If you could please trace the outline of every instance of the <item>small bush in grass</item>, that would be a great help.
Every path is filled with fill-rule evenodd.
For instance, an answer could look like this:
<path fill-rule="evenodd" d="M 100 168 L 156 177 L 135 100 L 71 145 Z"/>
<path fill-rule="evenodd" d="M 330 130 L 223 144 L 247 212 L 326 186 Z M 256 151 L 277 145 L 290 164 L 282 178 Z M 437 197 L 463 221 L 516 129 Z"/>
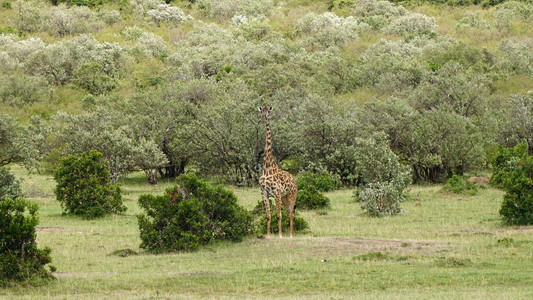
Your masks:
<path fill-rule="evenodd" d="M 0 202 L 7 197 L 13 199 L 21 198 L 22 194 L 19 181 L 15 179 L 15 177 L 4 167 L 0 167 Z"/>
<path fill-rule="evenodd" d="M 181 250 L 194 250 L 215 240 L 223 240 L 240 241 L 251 232 L 251 214 L 237 203 L 237 199 L 231 190 L 227 190 L 220 187 L 213 187 L 198 178 L 194 175 L 184 174 L 178 178 L 178 186 L 167 189 L 162 196 L 145 195 L 139 196 L 139 205 L 146 213 L 137 216 L 142 243 L 140 247 L 156 253 Z"/>
<path fill-rule="evenodd" d="M 477 187 L 472 183 L 465 180 L 460 176 L 454 174 L 452 177 L 447 180 L 443 187 L 444 191 L 449 191 L 457 194 L 466 193 L 470 194 L 468 195 L 473 195 L 477 194 Z"/>
<path fill-rule="evenodd" d="M 90 154 L 82 153 L 80 157 L 72 155 L 61 160 L 60 166 L 54 173 L 54 178 L 57 183 L 55 192 L 58 201 L 60 201 L 63 208 L 68 213 L 81 216 L 88 219 L 100 217 L 110 213 L 121 213 L 127 209 L 122 203 L 121 191 L 119 186 L 113 186 L 110 181 L 110 174 L 100 152 L 93 150 L 88 153 Z"/>
<path fill-rule="evenodd" d="M 371 216 L 380 216 L 397 214 L 401 211 L 400 204 L 406 198 L 402 195 L 403 189 L 398 188 L 394 182 L 378 182 L 368 184 L 363 187 L 356 190 L 355 195 L 356 201 L 361 202 L 361 208 L 366 211 L 367 214 Z"/>
<path fill-rule="evenodd" d="M 49 264 L 51 261 L 50 255 L 51 251 L 49 248 L 39 249 L 36 244 L 36 240 L 35 228 L 38 223 L 38 219 L 37 214 L 38 206 L 35 204 L 22 199 L 3 198 L 0 202 L 0 286 L 6 286 L 18 282 L 38 283 L 38 279 L 45 279 L 52 278 L 49 271 L 45 269 L 45 265 Z M 51 271 L 56 267 L 50 266 Z"/>
<path fill-rule="evenodd" d="M 297 180 L 298 191 L 296 204 L 298 208 L 307 209 L 323 208 L 329 206 L 330 200 L 321 193 L 324 192 L 333 190 L 336 186 L 335 180 L 325 173 L 319 174 L 308 172 L 304 172 Z"/>
<path fill-rule="evenodd" d="M 298 208 L 307 209 L 312 209 L 328 207 L 330 203 L 330 199 L 326 197 L 314 186 L 307 186 L 307 187 L 298 191 L 296 204 Z"/>

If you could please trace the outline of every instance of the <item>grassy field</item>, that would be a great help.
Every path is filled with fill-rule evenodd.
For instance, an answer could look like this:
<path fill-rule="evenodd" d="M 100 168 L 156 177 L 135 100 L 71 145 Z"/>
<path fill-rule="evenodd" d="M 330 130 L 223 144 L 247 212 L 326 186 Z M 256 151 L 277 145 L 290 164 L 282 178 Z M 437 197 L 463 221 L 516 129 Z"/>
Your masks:
<path fill-rule="evenodd" d="M 173 182 L 162 182 L 157 186 L 149 186 L 140 172 L 123 181 L 128 209 L 125 214 L 91 221 L 63 215 L 53 193 L 54 183 L 50 176 L 26 174 L 23 169 L 12 167 L 17 177 L 21 177 L 29 200 L 40 204 L 40 222 L 37 232 L 38 245 L 51 247 L 56 280 L 40 287 L 22 287 L 0 290 L 0 298 L 207 298 L 314 298 L 318 299 L 371 298 L 497 298 L 533 298 L 533 227 L 503 227 L 497 213 L 504 193 L 494 189 L 482 189 L 476 196 L 454 195 L 442 192 L 440 186 L 413 186 L 409 192 L 410 199 L 404 203 L 402 215 L 385 218 L 370 218 L 363 215 L 358 204 L 354 202 L 351 190 L 341 190 L 329 193 L 332 205 L 328 210 L 300 212 L 310 225 L 310 231 L 293 239 L 266 239 L 251 237 L 240 243 L 219 243 L 192 253 L 179 253 L 152 255 L 139 248 L 140 240 L 135 214 L 140 212 L 136 201 L 141 193 L 160 193 Z M 259 188 L 234 188 L 242 205 L 251 210 L 260 198 Z M 112 252 L 128 248 L 140 254 L 122 257 Z"/>

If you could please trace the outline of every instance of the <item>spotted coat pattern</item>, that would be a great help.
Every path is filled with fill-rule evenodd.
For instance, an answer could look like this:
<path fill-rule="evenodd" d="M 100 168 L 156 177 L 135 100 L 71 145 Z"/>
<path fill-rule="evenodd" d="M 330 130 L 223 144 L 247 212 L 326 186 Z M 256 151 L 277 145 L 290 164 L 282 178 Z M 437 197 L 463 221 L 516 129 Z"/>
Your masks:
<path fill-rule="evenodd" d="M 262 119 L 266 121 L 266 141 L 264 155 L 264 161 L 262 173 L 260 180 L 261 191 L 262 197 L 265 207 L 267 219 L 267 235 L 270 237 L 271 216 L 270 211 L 269 197 L 273 197 L 275 200 L 278 219 L 278 227 L 279 237 L 282 238 L 281 219 L 281 211 L 282 205 L 286 210 L 289 217 L 290 227 L 290 236 L 294 237 L 293 221 L 294 219 L 294 210 L 296 202 L 297 192 L 297 185 L 295 179 L 290 173 L 283 170 L 278 166 L 272 152 L 272 142 L 269 119 L 269 114 L 273 107 L 263 106 L 258 108 L 262 113 Z"/>

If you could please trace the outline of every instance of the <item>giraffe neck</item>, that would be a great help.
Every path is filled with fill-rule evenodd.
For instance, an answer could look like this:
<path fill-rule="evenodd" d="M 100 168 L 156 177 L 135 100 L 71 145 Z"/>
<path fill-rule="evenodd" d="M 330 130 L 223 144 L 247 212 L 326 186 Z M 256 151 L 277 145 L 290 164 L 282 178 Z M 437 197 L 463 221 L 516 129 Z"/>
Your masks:
<path fill-rule="evenodd" d="M 272 152 L 272 141 L 270 127 L 269 120 L 267 120 L 266 125 L 266 142 L 265 146 L 264 157 L 263 172 L 266 172 L 266 170 L 274 168 L 278 168 L 278 166 L 276 163 L 274 156 Z"/>

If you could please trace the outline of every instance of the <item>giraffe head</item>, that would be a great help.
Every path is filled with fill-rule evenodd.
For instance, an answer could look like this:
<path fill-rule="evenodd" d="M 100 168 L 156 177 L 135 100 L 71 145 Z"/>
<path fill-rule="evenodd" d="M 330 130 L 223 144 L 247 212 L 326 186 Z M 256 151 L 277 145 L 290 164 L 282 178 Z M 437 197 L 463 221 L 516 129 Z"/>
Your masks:
<path fill-rule="evenodd" d="M 259 106 L 258 109 L 262 114 L 262 119 L 268 121 L 269 121 L 269 116 L 270 110 L 271 112 L 273 108 L 269 106 Z"/>

